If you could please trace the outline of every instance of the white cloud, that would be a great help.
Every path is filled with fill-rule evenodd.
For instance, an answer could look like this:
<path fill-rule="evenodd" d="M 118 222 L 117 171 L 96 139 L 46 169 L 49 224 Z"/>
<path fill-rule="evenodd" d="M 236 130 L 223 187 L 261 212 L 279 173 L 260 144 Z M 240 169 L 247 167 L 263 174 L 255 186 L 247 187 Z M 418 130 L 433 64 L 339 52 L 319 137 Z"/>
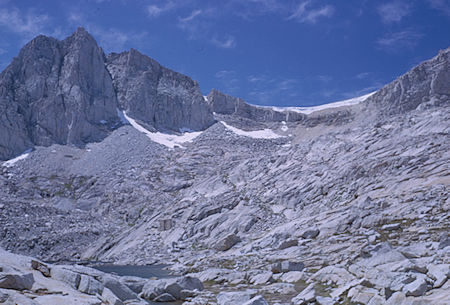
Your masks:
<path fill-rule="evenodd" d="M 365 78 L 369 77 L 370 73 L 368 72 L 364 72 L 357 74 L 355 77 L 358 79 L 367 79 Z"/>
<path fill-rule="evenodd" d="M 254 4 L 260 7 L 260 9 L 261 9 L 268 12 L 275 12 L 280 10 L 283 6 L 278 0 L 247 0 L 245 1 L 241 0 L 241 2 L 247 2 L 251 4 Z"/>
<path fill-rule="evenodd" d="M 2 8 L 0 10 L 0 27 L 7 29 L 12 32 L 17 33 L 22 35 L 24 39 L 28 39 L 39 34 L 47 33 L 45 30 L 49 22 L 49 16 L 45 14 L 38 14 L 31 10 L 24 14 L 24 13 L 15 8 L 10 9 Z"/>
<path fill-rule="evenodd" d="M 252 88 L 248 95 L 251 102 L 264 105 L 271 105 L 275 103 L 279 102 L 280 96 L 286 101 L 295 104 L 297 99 L 300 85 L 300 81 L 298 79 L 288 78 L 270 78 L 263 75 L 256 76 L 252 75 L 246 78 L 252 84 Z"/>
<path fill-rule="evenodd" d="M 251 83 L 257 83 L 266 82 L 268 81 L 268 77 L 265 75 L 251 75 L 247 77 L 247 80 Z"/>
<path fill-rule="evenodd" d="M 2 48 L 0 48 L 0 55 L 6 54 L 7 52 L 8 51 Z"/>
<path fill-rule="evenodd" d="M 419 42 L 419 41 L 423 36 L 423 34 L 410 29 L 409 29 L 398 32 L 389 33 L 384 36 L 380 38 L 376 41 L 379 46 L 386 51 L 398 51 L 404 49 L 409 49 L 415 47 Z"/>
<path fill-rule="evenodd" d="M 283 79 L 285 80 L 281 80 L 277 85 L 277 89 L 280 91 L 283 91 L 293 89 L 298 82 L 297 80 L 293 79 Z"/>
<path fill-rule="evenodd" d="M 187 33 L 188 39 L 201 40 L 207 41 L 217 47 L 225 49 L 230 49 L 236 47 L 236 40 L 234 36 L 226 34 L 221 36 L 213 34 L 212 30 L 216 21 L 214 18 L 216 15 L 216 10 L 213 8 L 207 8 L 194 10 L 187 16 L 185 17 L 179 17 L 177 26 L 181 29 Z"/>
<path fill-rule="evenodd" d="M 235 76 L 236 72 L 232 70 L 221 70 L 217 72 L 216 71 L 215 77 L 220 79 L 229 78 L 230 76 L 233 77 Z"/>
<path fill-rule="evenodd" d="M 232 93 L 236 92 L 239 88 L 239 82 L 240 82 L 236 75 L 236 72 L 232 70 L 220 70 L 222 71 L 218 71 L 215 75 L 215 78 L 221 83 L 224 89 L 225 93 Z"/>
<path fill-rule="evenodd" d="M 210 18 L 213 15 L 211 9 L 205 9 L 201 10 L 199 9 L 191 12 L 192 13 L 185 17 L 179 17 L 177 25 L 180 29 L 186 32 L 188 39 L 203 40 L 209 40 L 209 36 L 211 35 L 211 28 L 214 26 Z"/>
<path fill-rule="evenodd" d="M 68 17 L 68 21 L 74 23 L 81 23 L 85 22 L 85 18 L 84 17 L 81 13 L 73 11 L 70 11 Z"/>
<path fill-rule="evenodd" d="M 309 23 L 313 24 L 317 22 L 318 19 L 324 17 L 331 17 L 334 13 L 334 7 L 331 5 L 327 5 L 317 8 L 310 8 L 312 4 L 312 0 L 308 0 L 300 3 L 294 11 L 288 18 L 288 20 L 295 20 L 302 23 Z"/>
<path fill-rule="evenodd" d="M 285 2 L 278 0 L 231 0 L 225 3 L 228 3 L 224 9 L 228 14 L 236 15 L 245 19 L 250 19 L 255 16 L 258 16 L 266 14 L 274 14 L 285 13 L 288 7 Z"/>
<path fill-rule="evenodd" d="M 88 31 L 90 31 L 98 40 L 99 45 L 107 51 L 112 52 L 121 52 L 125 49 L 127 44 L 131 42 L 135 47 L 147 34 L 147 32 L 139 32 L 141 33 L 133 32 L 127 32 L 113 28 L 104 28 L 92 25 L 87 27 Z"/>
<path fill-rule="evenodd" d="M 179 21 L 183 23 L 189 22 L 193 20 L 198 16 L 202 14 L 202 10 L 194 10 L 190 15 L 184 18 L 180 18 Z"/>
<path fill-rule="evenodd" d="M 233 48 L 236 46 L 236 42 L 234 37 L 230 35 L 227 36 L 221 39 L 217 37 L 213 37 L 213 39 L 211 39 L 211 42 L 216 46 L 220 48 L 228 49 Z"/>
<path fill-rule="evenodd" d="M 333 77 L 329 75 L 318 75 L 317 78 L 319 81 L 324 82 L 324 83 L 329 82 L 333 80 Z"/>
<path fill-rule="evenodd" d="M 450 16 L 450 0 L 428 0 L 432 8 L 433 8 L 440 11 L 440 12 Z"/>
<path fill-rule="evenodd" d="M 395 1 L 393 2 L 387 3 L 382 5 L 378 7 L 378 12 L 383 22 L 387 24 L 400 22 L 403 18 L 411 14 L 411 6 L 408 4 L 404 2 L 400 1 Z"/>
<path fill-rule="evenodd" d="M 385 85 L 379 82 L 374 82 L 374 83 L 367 87 L 357 90 L 345 92 L 339 94 L 340 98 L 350 99 L 351 98 L 359 97 L 378 90 L 384 86 Z"/>
<path fill-rule="evenodd" d="M 144 31 L 140 32 L 119 30 L 119 29 L 111 27 L 108 28 L 102 27 L 88 20 L 83 14 L 78 11 L 71 11 L 68 16 L 68 20 L 73 28 L 80 26 L 85 27 L 88 32 L 92 34 L 97 41 L 99 45 L 103 48 L 108 52 L 119 52 L 123 51 L 128 43 L 131 43 L 136 46 L 140 44 L 143 39 L 148 33 Z"/>
<path fill-rule="evenodd" d="M 149 16 L 150 17 L 154 17 L 154 18 L 158 17 L 164 13 L 168 12 L 176 8 L 175 2 L 169 1 L 164 4 L 159 6 L 155 4 L 148 5 L 147 8 L 147 12 Z"/>

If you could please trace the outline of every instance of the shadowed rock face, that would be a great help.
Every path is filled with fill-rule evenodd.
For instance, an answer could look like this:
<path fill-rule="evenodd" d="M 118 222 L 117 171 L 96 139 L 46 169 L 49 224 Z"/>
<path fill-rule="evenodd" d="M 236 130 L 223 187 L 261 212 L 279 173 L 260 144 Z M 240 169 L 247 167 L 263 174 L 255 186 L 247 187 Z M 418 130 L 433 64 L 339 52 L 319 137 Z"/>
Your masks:
<path fill-rule="evenodd" d="M 0 84 L 0 127 L 4 132 L 0 132 L 0 159 L 4 159 L 14 156 L 35 145 L 47 146 L 55 143 L 81 146 L 88 142 L 101 141 L 119 122 L 116 111 L 117 101 L 110 76 L 104 66 L 104 54 L 95 41 L 84 29 L 79 28 L 74 34 L 65 40 L 61 41 L 43 36 L 39 36 L 26 45 L 12 63 L 1 75 Z"/>
<path fill-rule="evenodd" d="M 108 55 L 107 67 L 112 76 L 114 85 L 116 89 L 120 106 L 127 111 L 129 115 L 144 122 L 149 125 L 161 130 L 177 131 L 185 129 L 196 130 L 204 130 L 215 122 L 209 107 L 204 100 L 197 82 L 186 76 L 163 67 L 157 62 L 133 49 L 128 52 Z"/>

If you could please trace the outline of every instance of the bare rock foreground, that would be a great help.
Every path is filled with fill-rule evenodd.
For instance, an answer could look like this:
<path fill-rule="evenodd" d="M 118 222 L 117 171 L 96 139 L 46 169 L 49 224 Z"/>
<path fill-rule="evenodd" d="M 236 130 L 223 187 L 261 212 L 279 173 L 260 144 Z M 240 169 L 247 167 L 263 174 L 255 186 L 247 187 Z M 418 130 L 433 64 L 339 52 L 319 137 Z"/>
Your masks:
<path fill-rule="evenodd" d="M 258 107 L 214 90 L 206 97 L 201 96 L 199 85 L 188 77 L 169 70 L 136 51 L 105 55 L 86 31 L 80 29 L 64 41 L 41 36 L 29 43 L 0 76 L 0 160 L 0 210 L 0 261 L 0 304 L 145 304 L 150 301 L 189 305 L 214 304 L 224 305 L 289 304 L 450 304 L 450 197 L 450 49 L 444 50 L 371 95 L 318 109 Z M 162 263 L 170 265 L 174 278 L 146 279 L 108 274 L 76 263 L 95 261 L 135 265 Z"/>

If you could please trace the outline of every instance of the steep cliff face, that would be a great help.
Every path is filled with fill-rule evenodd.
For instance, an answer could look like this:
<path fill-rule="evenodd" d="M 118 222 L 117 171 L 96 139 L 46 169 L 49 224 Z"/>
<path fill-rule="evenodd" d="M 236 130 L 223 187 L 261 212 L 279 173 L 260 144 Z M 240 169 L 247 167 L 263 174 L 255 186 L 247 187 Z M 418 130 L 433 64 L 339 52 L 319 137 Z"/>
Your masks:
<path fill-rule="evenodd" d="M 81 147 L 87 143 L 101 141 L 113 130 L 121 125 L 117 110 L 126 110 L 129 115 L 158 130 L 168 131 L 203 130 L 215 122 L 209 106 L 202 96 L 198 83 L 188 77 L 165 68 L 153 60 L 134 50 L 120 54 L 112 54 L 107 58 L 92 36 L 81 27 L 73 35 L 62 41 L 44 36 L 38 36 L 26 45 L 15 59 L 2 73 L 0 77 L 0 160 L 9 159 L 36 145 L 47 146 L 54 144 L 70 144 Z"/>
<path fill-rule="evenodd" d="M 63 41 L 43 36 L 39 36 L 26 45 L 19 54 L 1 75 L 0 84 L 0 103 L 1 115 L 0 126 L 4 128 L 0 134 L 0 159 L 4 159 L 14 156 L 35 145 L 47 146 L 55 143 L 81 146 L 88 142 L 98 141 L 104 138 L 119 122 L 116 109 L 118 104 L 112 84 L 111 78 L 104 66 L 104 54 L 93 38 L 84 29 L 79 28 L 73 35 Z"/>
<path fill-rule="evenodd" d="M 9 159 L 35 146 L 48 146 L 54 144 L 69 144 L 81 147 L 87 143 L 100 141 L 121 125 L 118 110 L 127 112 L 129 116 L 142 122 L 149 129 L 171 132 L 204 130 L 214 124 L 214 113 L 234 119 L 245 119 L 264 124 L 274 122 L 299 122 L 308 126 L 315 126 L 319 124 L 338 125 L 354 120 L 356 116 L 353 107 L 343 107 L 330 111 L 305 112 L 299 108 L 284 109 L 251 105 L 241 99 L 212 90 L 206 99 L 202 95 L 198 83 L 189 77 L 165 68 L 155 61 L 133 49 L 127 52 L 106 56 L 91 35 L 80 27 L 73 35 L 62 41 L 40 35 L 25 46 L 14 60 L 0 75 L 0 160 Z M 401 113 L 415 109 L 419 106 L 424 107 L 448 103 L 450 92 L 450 48 L 440 52 L 435 58 L 421 64 L 362 102 L 365 111 L 364 124 L 376 116 L 384 117 Z"/>
<path fill-rule="evenodd" d="M 424 108 L 428 105 L 437 105 L 449 102 L 450 94 L 450 48 L 447 49 L 440 51 L 438 55 L 431 59 L 422 63 L 381 89 L 368 99 L 366 105 L 371 112 L 374 108 L 382 115 L 400 114 L 417 108 L 422 102 Z"/>
<path fill-rule="evenodd" d="M 210 109 L 203 97 L 197 82 L 186 76 L 163 67 L 157 62 L 133 49 L 128 52 L 109 55 L 107 59 L 107 67 L 112 76 L 114 84 L 121 107 L 131 116 L 159 130 L 179 131 L 184 130 L 203 130 L 214 123 L 214 119 Z"/>

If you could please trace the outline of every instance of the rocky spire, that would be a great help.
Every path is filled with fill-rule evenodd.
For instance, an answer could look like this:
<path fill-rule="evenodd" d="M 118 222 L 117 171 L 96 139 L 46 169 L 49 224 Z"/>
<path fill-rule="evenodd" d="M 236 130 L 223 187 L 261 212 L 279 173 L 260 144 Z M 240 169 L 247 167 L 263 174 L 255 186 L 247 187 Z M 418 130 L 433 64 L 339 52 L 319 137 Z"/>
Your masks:
<path fill-rule="evenodd" d="M 87 142 L 102 140 L 112 128 L 118 124 L 119 120 L 116 113 L 117 101 L 109 73 L 105 68 L 103 51 L 97 45 L 93 37 L 82 28 L 78 28 L 74 34 L 65 40 L 61 41 L 41 35 L 29 42 L 1 75 L 0 86 L 1 90 L 0 107 L 2 114 L 0 125 L 7 131 L 0 134 L 0 159 L 8 158 L 18 154 L 34 145 L 71 144 L 82 146 Z"/>

